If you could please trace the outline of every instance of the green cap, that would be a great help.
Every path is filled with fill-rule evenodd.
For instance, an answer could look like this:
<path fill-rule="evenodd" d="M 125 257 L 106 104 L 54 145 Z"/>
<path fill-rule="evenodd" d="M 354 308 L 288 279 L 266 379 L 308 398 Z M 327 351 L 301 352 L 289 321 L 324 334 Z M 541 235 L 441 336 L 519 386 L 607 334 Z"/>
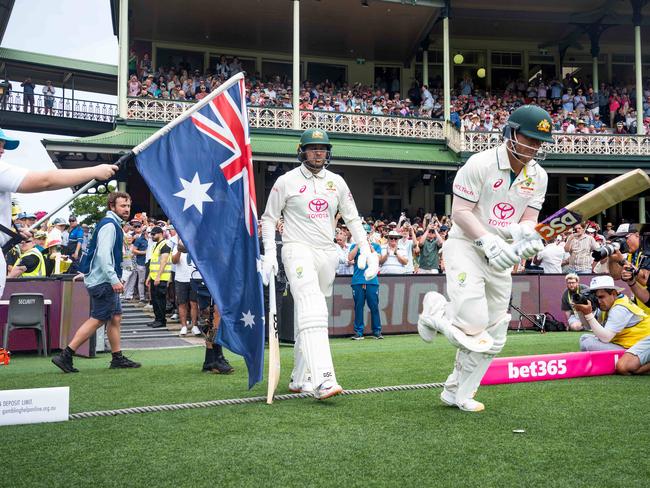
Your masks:
<path fill-rule="evenodd" d="M 326 145 L 330 150 L 332 146 L 329 140 L 328 133 L 320 129 L 306 129 L 303 133 L 300 139 L 299 145 L 301 148 L 305 146 L 315 144 Z"/>
<path fill-rule="evenodd" d="M 545 142 L 554 143 L 554 140 L 551 133 L 552 125 L 552 119 L 547 111 L 537 106 L 531 105 L 525 105 L 516 109 L 510 116 L 508 120 L 508 125 L 517 132 L 527 137 Z"/>

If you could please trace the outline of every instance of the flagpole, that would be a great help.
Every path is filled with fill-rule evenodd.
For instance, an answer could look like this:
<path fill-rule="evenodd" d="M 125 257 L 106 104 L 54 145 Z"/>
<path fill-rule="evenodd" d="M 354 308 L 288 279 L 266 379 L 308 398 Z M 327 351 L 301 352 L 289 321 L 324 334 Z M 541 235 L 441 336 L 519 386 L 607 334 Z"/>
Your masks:
<path fill-rule="evenodd" d="M 244 78 L 244 74 L 239 72 L 227 80 L 213 91 L 206 97 L 191 108 L 163 127 L 139 144 L 131 151 L 134 155 L 138 154 L 170 131 L 175 127 L 185 121 L 194 113 L 200 110 L 220 94 Z"/>
<path fill-rule="evenodd" d="M 184 121 L 194 113 L 202 108 L 221 93 L 229 88 L 244 78 L 244 74 L 240 72 L 231 77 L 218 87 L 202 100 L 197 103 L 190 109 L 186 111 L 169 123 L 164 126 L 131 150 L 121 156 L 115 164 L 120 168 L 129 162 L 138 154 L 167 133 L 176 126 Z M 97 184 L 99 180 L 93 179 L 79 189 L 70 197 L 33 224 L 30 228 L 30 231 L 38 228 L 44 222 L 85 192 L 90 188 Z"/>

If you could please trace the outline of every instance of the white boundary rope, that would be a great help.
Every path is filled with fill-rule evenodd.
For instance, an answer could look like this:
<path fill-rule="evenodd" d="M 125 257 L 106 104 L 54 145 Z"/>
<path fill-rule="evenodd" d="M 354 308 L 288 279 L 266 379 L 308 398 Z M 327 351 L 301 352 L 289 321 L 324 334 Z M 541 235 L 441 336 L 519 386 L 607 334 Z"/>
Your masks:
<path fill-rule="evenodd" d="M 97 411 L 74 413 L 69 415 L 69 420 L 77 420 L 96 417 L 107 417 L 143 413 L 147 413 L 205 408 L 229 405 L 237 405 L 266 402 L 266 396 L 258 396 L 246 398 L 217 400 L 201 402 L 135 407 L 121 409 Z M 396 386 L 373 387 L 364 389 L 348 390 L 344 390 L 341 395 L 354 395 L 428 389 L 442 388 L 445 383 L 428 383 L 426 384 L 400 385 Z M 288 400 L 306 398 L 313 398 L 312 394 L 304 393 L 289 394 L 275 395 L 273 400 Z"/>

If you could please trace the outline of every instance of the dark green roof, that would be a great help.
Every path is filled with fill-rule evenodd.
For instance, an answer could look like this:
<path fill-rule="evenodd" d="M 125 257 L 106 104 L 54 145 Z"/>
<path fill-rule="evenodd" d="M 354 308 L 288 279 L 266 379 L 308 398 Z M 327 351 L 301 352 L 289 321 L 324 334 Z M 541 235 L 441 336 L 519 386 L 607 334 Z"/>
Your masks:
<path fill-rule="evenodd" d="M 457 156 L 442 143 L 435 143 L 388 141 L 369 141 L 356 138 L 337 138 L 334 134 L 331 138 L 333 143 L 333 160 L 340 160 L 388 162 L 398 165 L 402 163 L 455 165 L 458 161 Z M 69 139 L 44 139 L 43 144 L 48 148 L 54 146 L 58 149 L 64 147 L 76 148 L 81 151 L 85 147 L 110 149 L 110 152 L 125 151 L 131 149 L 143 141 L 157 130 L 157 126 L 126 124 L 117 124 L 113 131 L 93 136 Z M 287 158 L 295 158 L 299 136 L 291 134 L 282 134 L 258 133 L 251 131 L 251 143 L 254 157 L 265 156 Z"/>
<path fill-rule="evenodd" d="M 82 72 L 117 77 L 117 65 L 113 65 L 50 55 L 7 48 L 0 48 L 0 58 L 4 61 L 10 61 L 36 65 L 57 69 L 76 72 Z"/>

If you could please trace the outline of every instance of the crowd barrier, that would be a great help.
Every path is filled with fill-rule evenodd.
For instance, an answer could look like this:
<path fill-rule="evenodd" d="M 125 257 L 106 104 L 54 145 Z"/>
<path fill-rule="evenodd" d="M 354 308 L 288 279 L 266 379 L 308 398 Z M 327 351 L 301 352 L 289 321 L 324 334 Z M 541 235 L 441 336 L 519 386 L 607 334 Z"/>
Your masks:
<path fill-rule="evenodd" d="M 89 297 L 82 281 L 72 282 L 72 276 L 63 276 L 54 278 L 14 279 L 8 279 L 2 298 L 8 300 L 12 293 L 43 293 L 44 299 L 52 301 L 45 313 L 49 321 L 46 325 L 50 349 L 61 349 L 65 347 L 76 331 L 89 316 Z M 34 332 L 29 330 L 15 330 L 10 333 L 8 347 L 11 352 L 37 350 L 37 343 Z M 95 336 L 89 341 L 83 344 L 76 352 L 79 356 L 93 356 L 95 352 Z M 0 306 L 0 337 L 2 337 L 7 320 L 8 306 Z"/>
<path fill-rule="evenodd" d="M 400 333 L 417 333 L 417 317 L 421 311 L 421 305 L 424 295 L 431 290 L 445 294 L 446 287 L 444 275 L 379 275 L 379 305 L 383 333 L 389 334 Z M 557 320 L 564 322 L 566 318 L 561 310 L 561 295 L 566 288 L 564 275 L 560 274 L 554 275 L 533 274 L 529 275 L 513 275 L 512 303 L 527 314 L 551 313 Z M 353 335 L 354 305 L 352 296 L 351 277 L 338 275 L 335 280 L 333 294 L 330 300 L 329 332 L 331 336 Z M 510 328 L 517 328 L 519 323 L 519 312 L 511 310 L 512 318 Z M 366 307 L 365 323 L 367 334 L 370 330 L 370 314 Z M 582 284 L 588 285 L 593 275 L 581 275 L 580 280 Z"/>

